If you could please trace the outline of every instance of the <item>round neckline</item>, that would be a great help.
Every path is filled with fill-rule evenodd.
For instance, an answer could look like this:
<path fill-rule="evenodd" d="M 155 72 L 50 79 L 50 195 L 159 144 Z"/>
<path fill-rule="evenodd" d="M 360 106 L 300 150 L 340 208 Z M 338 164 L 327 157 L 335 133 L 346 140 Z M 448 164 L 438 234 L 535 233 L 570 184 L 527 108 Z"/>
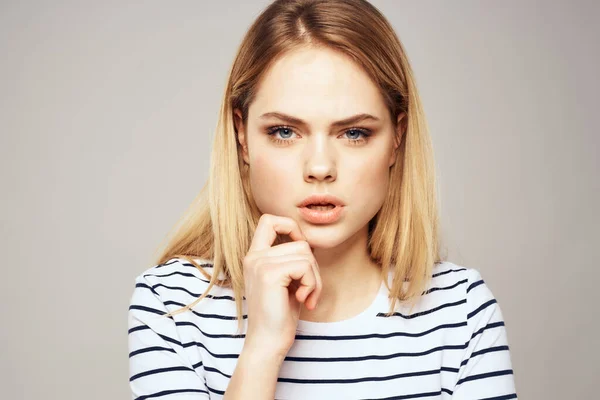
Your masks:
<path fill-rule="evenodd" d="M 340 321 L 328 322 L 316 322 L 312 321 L 298 320 L 298 324 L 296 329 L 297 333 L 313 333 L 317 334 L 346 333 L 351 329 L 360 326 L 364 326 L 363 322 L 366 322 L 370 319 L 374 319 L 376 313 L 384 307 L 388 298 L 387 292 L 387 288 L 384 281 L 382 280 L 378 291 L 374 299 L 366 309 L 354 316 Z"/>

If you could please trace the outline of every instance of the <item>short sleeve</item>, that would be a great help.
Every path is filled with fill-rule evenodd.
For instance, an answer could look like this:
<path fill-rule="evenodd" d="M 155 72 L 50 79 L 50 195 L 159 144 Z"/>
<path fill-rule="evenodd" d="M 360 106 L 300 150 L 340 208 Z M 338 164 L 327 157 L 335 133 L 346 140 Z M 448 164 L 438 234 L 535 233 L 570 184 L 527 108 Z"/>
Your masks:
<path fill-rule="evenodd" d="M 136 400 L 155 399 L 198 400 L 209 399 L 209 394 L 205 382 L 203 366 L 201 362 L 193 366 L 185 354 L 183 345 L 180 340 L 174 318 L 162 315 L 169 312 L 155 289 L 144 276 L 140 275 L 135 280 L 136 284 L 131 298 L 128 314 L 129 382 L 132 398 Z"/>
<path fill-rule="evenodd" d="M 501 309 L 490 289 L 485 283 L 477 269 L 467 269 L 468 282 L 466 288 L 466 297 L 468 336 L 464 339 L 466 344 L 452 396 L 452 400 L 491 399 L 517 399 L 506 329 Z"/>

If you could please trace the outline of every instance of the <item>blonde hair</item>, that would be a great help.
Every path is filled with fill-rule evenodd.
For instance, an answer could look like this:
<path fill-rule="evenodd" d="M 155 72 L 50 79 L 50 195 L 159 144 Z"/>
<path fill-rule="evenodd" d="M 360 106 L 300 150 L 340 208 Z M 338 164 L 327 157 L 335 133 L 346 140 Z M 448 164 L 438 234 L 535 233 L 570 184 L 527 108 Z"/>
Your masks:
<path fill-rule="evenodd" d="M 371 258 L 381 266 L 383 278 L 393 300 L 388 315 L 392 315 L 397 301 L 414 303 L 424 292 L 432 275 L 433 265 L 442 261 L 439 256 L 438 217 L 433 153 L 425 117 L 413 74 L 403 47 L 386 18 L 366 0 L 278 0 L 269 5 L 252 24 L 241 44 L 229 73 L 213 143 L 208 181 L 184 215 L 170 233 L 168 242 L 156 263 L 161 264 L 175 257 L 183 258 L 195 265 L 210 282 L 206 291 L 193 303 L 165 315 L 173 315 L 190 309 L 206 296 L 214 285 L 231 287 L 235 294 L 238 328 L 242 330 L 243 260 L 249 249 L 260 215 L 250 190 L 247 167 L 243 161 L 233 118 L 234 109 L 239 109 L 246 126 L 249 106 L 255 97 L 262 74 L 282 55 L 301 46 L 323 47 L 342 52 L 363 68 L 380 90 L 395 126 L 398 113 L 406 112 L 404 131 L 398 148 L 396 161 L 391 168 L 389 191 L 382 207 L 369 223 L 368 247 Z M 211 276 L 193 258 L 208 259 L 214 268 Z M 388 272 L 393 267 L 392 287 L 388 283 Z"/>

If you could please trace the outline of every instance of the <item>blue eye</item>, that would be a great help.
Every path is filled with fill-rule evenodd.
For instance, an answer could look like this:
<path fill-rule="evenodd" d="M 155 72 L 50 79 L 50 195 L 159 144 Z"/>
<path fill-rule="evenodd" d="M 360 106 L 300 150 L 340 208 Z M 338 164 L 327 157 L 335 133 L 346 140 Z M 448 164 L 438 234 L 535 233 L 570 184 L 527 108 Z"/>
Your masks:
<path fill-rule="evenodd" d="M 357 129 L 352 129 L 347 131 L 346 132 L 346 133 L 350 132 L 354 132 L 360 134 L 358 135 L 363 134 L 364 136 L 365 132 Z M 359 138 L 355 139 L 352 139 L 351 137 L 351 140 L 356 140 Z"/>
<path fill-rule="evenodd" d="M 291 127 L 287 126 L 275 126 L 267 128 L 267 133 L 270 137 L 270 139 L 276 143 L 281 144 L 288 144 L 294 141 L 289 139 L 294 133 Z M 345 134 L 352 133 L 353 138 L 348 138 L 348 142 L 353 145 L 357 145 L 362 144 L 367 142 L 372 133 L 369 129 L 361 128 L 350 128 L 343 133 Z M 275 135 L 279 132 L 282 139 L 275 138 Z M 362 135 L 362 138 L 359 136 Z"/>
<path fill-rule="evenodd" d="M 274 135 L 276 132 L 280 132 L 281 133 L 285 131 L 288 131 L 283 135 L 287 135 L 291 133 L 292 132 L 290 128 L 286 127 L 275 127 L 274 129 L 270 130 L 268 134 L 270 135 Z M 285 138 L 289 138 L 289 136 L 284 136 Z"/>

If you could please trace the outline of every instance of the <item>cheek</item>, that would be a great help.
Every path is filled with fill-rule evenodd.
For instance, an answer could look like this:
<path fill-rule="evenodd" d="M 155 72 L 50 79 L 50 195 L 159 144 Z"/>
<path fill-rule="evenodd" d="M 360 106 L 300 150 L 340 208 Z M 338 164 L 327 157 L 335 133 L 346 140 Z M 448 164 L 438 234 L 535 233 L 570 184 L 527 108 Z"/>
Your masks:
<path fill-rule="evenodd" d="M 366 159 L 362 162 L 352 165 L 354 180 L 352 187 L 353 194 L 351 197 L 361 204 L 361 207 L 371 208 L 372 207 L 379 208 L 384 200 L 387 193 L 389 182 L 389 174 L 388 159 L 380 157 L 378 158 L 373 157 Z"/>
<path fill-rule="evenodd" d="M 294 203 L 294 199 L 287 197 L 294 193 L 289 186 L 293 181 L 293 173 L 291 165 L 283 158 L 273 154 L 269 155 L 264 155 L 257 156 L 251 160 L 250 175 L 250 183 L 255 202 L 262 213 L 266 213 L 278 215 L 283 215 L 283 211 L 287 208 L 289 211 L 289 205 Z"/>

